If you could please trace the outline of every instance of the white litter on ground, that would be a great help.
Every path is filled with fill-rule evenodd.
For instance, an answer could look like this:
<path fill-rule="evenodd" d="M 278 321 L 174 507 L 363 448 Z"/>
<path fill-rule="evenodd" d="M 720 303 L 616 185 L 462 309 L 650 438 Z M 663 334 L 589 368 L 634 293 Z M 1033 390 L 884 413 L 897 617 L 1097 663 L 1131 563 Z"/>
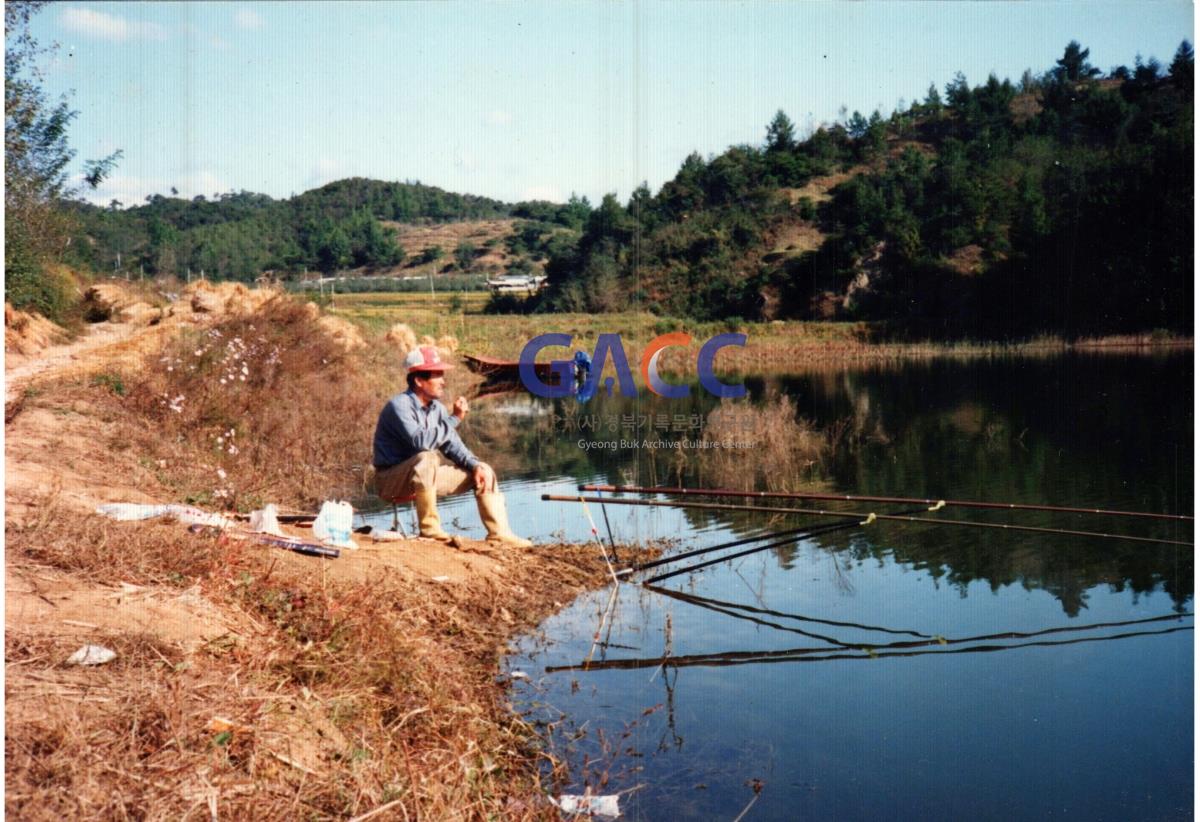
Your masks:
<path fill-rule="evenodd" d="M 249 519 L 249 528 L 253 531 L 281 537 L 285 536 L 279 525 L 277 517 L 277 507 L 273 504 L 267 504 L 264 508 L 251 513 Z"/>
<path fill-rule="evenodd" d="M 197 524 L 225 529 L 232 527 L 234 523 L 221 515 L 207 512 L 192 506 L 176 504 L 109 503 L 97 507 L 96 513 L 121 521 L 140 521 L 165 516 L 170 516 L 187 525 Z"/>
<path fill-rule="evenodd" d="M 112 650 L 102 646 L 88 644 L 81 647 L 66 660 L 68 664 L 89 666 L 105 664 L 116 658 L 117 654 Z"/>
<path fill-rule="evenodd" d="M 587 796 L 583 795 L 563 795 L 552 800 L 563 812 L 571 814 L 590 814 L 613 817 L 617 817 L 621 814 L 618 805 L 618 795 Z"/>
<path fill-rule="evenodd" d="M 408 537 L 400 532 L 389 530 L 381 530 L 373 528 L 369 535 L 372 540 L 376 542 L 383 542 L 406 541 Z"/>

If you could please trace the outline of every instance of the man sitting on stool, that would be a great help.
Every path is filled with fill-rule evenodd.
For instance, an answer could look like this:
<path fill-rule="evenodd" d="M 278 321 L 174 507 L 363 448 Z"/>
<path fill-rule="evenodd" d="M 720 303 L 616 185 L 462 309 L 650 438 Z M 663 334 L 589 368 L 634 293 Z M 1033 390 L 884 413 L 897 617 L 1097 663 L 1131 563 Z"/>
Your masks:
<path fill-rule="evenodd" d="M 469 405 L 463 396 L 456 400 L 450 414 L 439 400 L 445 389 L 445 371 L 453 367 L 442 362 L 435 346 L 422 346 L 408 354 L 404 363 L 407 373 L 408 390 L 391 398 L 380 414 L 374 436 L 375 488 L 380 497 L 390 500 L 413 496 L 418 517 L 420 537 L 449 542 L 450 536 L 442 529 L 437 508 L 437 497 L 461 493 L 474 488 L 481 519 L 488 532 L 487 539 L 515 547 L 530 547 L 532 543 L 513 534 L 508 524 L 505 505 L 492 468 L 475 457 L 454 430 L 467 414 Z"/>

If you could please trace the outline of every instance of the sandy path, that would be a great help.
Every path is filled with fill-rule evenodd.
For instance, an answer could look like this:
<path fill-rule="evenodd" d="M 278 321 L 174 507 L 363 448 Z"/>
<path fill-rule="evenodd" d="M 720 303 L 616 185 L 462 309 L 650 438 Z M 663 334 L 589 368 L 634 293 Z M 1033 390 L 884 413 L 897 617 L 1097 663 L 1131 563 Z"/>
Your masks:
<path fill-rule="evenodd" d="M 101 352 L 132 337 L 139 332 L 145 332 L 151 329 L 126 323 L 103 322 L 89 326 L 79 338 L 68 344 L 51 346 L 36 355 L 5 354 L 5 405 L 9 404 L 25 386 L 35 380 L 59 376 L 77 370 L 85 370 L 104 360 L 104 356 Z"/>

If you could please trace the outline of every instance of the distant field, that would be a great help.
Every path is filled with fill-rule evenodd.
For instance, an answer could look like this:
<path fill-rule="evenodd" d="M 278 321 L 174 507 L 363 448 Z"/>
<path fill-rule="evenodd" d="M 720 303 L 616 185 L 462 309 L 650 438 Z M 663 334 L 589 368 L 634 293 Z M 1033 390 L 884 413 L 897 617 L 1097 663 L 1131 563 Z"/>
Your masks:
<path fill-rule="evenodd" d="M 393 324 L 405 323 L 418 335 L 452 335 L 459 340 L 459 352 L 516 359 L 527 341 L 539 334 L 553 332 L 572 334 L 572 347 L 592 352 L 600 333 L 620 333 L 635 372 L 640 350 L 654 337 L 671 331 L 684 330 L 694 339 L 690 349 L 670 348 L 663 355 L 664 368 L 691 370 L 700 344 L 715 334 L 739 330 L 749 337 L 745 349 L 726 348 L 717 360 L 720 368 L 745 372 L 790 372 L 855 362 L 1008 355 L 1055 355 L 1070 348 L 1094 351 L 1146 350 L 1168 346 L 1192 346 L 1192 339 L 1149 335 L 1103 338 L 1070 344 L 1054 336 L 1015 343 L 872 342 L 875 328 L 868 323 L 784 321 L 760 322 L 704 322 L 662 317 L 643 311 L 597 314 L 487 315 L 480 313 L 489 298 L 487 294 L 370 293 L 337 296 L 330 311 L 359 325 L 369 334 L 383 335 Z"/>

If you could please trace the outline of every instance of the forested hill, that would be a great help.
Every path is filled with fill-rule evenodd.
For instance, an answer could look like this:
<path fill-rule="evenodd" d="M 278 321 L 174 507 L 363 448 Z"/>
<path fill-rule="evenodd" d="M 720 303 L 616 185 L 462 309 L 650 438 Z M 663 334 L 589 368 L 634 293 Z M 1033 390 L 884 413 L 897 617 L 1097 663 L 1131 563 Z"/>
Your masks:
<path fill-rule="evenodd" d="M 129 209 L 115 201 L 108 209 L 76 202 L 68 204 L 77 213 L 77 234 L 69 246 L 76 262 L 100 272 L 141 270 L 147 274 L 184 276 L 187 271 L 214 279 L 253 280 L 265 271 L 300 273 L 305 270 L 330 272 L 353 267 L 380 268 L 401 264 L 407 253 L 386 223 L 435 223 L 503 218 L 524 218 L 578 230 L 589 208 L 585 200 L 574 199 L 566 205 L 537 202 L 510 204 L 480 196 L 452 193 L 427 185 L 353 178 L 337 181 L 285 200 L 243 191 L 184 199 L 158 194 L 148 197 L 146 203 Z"/>
<path fill-rule="evenodd" d="M 890 116 L 858 114 L 800 140 L 782 110 L 770 123 L 762 146 L 736 146 L 707 161 L 694 153 L 656 195 L 643 187 L 625 205 L 608 196 L 590 216 L 576 248 L 548 263 L 552 284 L 539 309 L 616 310 L 634 301 L 664 314 L 702 318 L 850 318 L 892 321 L 898 332 L 920 335 L 1025 335 L 1044 331 L 1079 334 L 1167 328 L 1191 333 L 1193 274 L 1193 53 L 1186 41 L 1166 69 L 1153 59 L 1103 74 L 1088 63 L 1089 52 L 1073 41 L 1050 69 L 1039 77 L 1027 71 L 1018 84 L 992 77 L 973 87 L 961 74 Z"/>
<path fill-rule="evenodd" d="M 1185 41 L 1167 67 L 1152 59 L 1102 72 L 1088 63 L 1089 51 L 1073 41 L 1042 75 L 1027 71 L 1017 83 L 992 76 L 975 86 L 960 74 L 889 115 L 855 113 L 801 138 L 783 110 L 768 123 L 763 144 L 734 146 L 717 156 L 690 155 L 656 194 L 643 184 L 624 204 L 610 194 L 596 207 L 575 197 L 567 204 L 501 202 L 415 184 L 346 179 L 283 201 L 244 192 L 190 200 L 158 195 L 136 208 L 74 206 L 81 219 L 70 253 L 99 272 L 140 267 L 148 274 L 193 274 L 249 280 L 266 271 L 383 270 L 404 260 L 396 223 L 507 220 L 505 243 L 524 267 L 544 265 L 551 287 L 531 300 L 498 299 L 493 310 L 604 312 L 638 306 L 663 315 L 697 318 L 886 320 L 898 333 L 925 336 L 1025 336 L 1043 331 L 1070 335 L 1168 329 L 1191 334 L 1193 279 L 1193 52 Z M 473 249 L 464 241 L 458 270 L 471 271 Z"/>

